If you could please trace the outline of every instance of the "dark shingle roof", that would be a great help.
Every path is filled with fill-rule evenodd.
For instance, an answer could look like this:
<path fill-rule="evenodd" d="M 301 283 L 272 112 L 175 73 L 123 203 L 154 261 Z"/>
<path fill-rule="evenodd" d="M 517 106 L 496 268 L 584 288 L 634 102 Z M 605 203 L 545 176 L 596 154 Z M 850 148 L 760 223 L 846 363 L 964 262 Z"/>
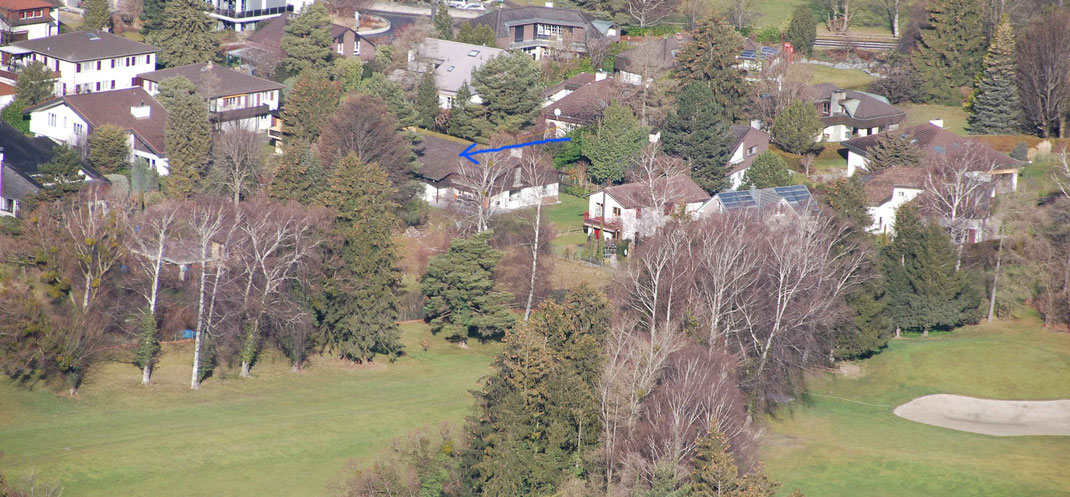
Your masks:
<path fill-rule="evenodd" d="M 281 40 L 287 24 L 296 14 L 288 13 L 275 18 L 252 33 L 247 40 L 248 42 L 263 45 L 272 48 L 281 50 Z M 345 26 L 331 23 L 330 30 L 332 39 L 337 39 L 341 37 L 348 31 L 352 31 L 352 29 Z"/>
<path fill-rule="evenodd" d="M 8 165 L 5 158 L 4 162 L 0 167 L 0 196 L 11 199 L 21 200 L 30 194 L 36 193 L 42 186 L 27 175 Z"/>
<path fill-rule="evenodd" d="M 56 144 L 46 137 L 31 138 L 23 134 L 4 121 L 0 121 L 0 144 L 3 148 L 5 166 L 13 167 L 28 175 L 37 174 L 38 165 L 48 162 L 53 155 Z"/>
<path fill-rule="evenodd" d="M 879 206 L 892 198 L 894 188 L 898 187 L 920 190 L 924 189 L 927 174 L 925 169 L 920 167 L 890 167 L 876 172 L 863 178 L 867 206 Z"/>
<path fill-rule="evenodd" d="M 667 69 L 674 66 L 677 52 L 680 48 L 691 40 L 691 34 L 678 34 L 655 40 L 625 51 L 615 56 L 615 70 L 636 73 L 642 72 L 643 58 L 649 56 L 652 69 Z"/>
<path fill-rule="evenodd" d="M 655 181 L 654 187 L 659 194 L 669 196 L 668 201 L 673 204 L 684 204 L 704 201 L 710 198 L 708 194 L 688 176 L 684 174 L 678 174 L 668 178 L 663 177 Z M 615 200 L 624 208 L 629 209 L 648 207 L 652 207 L 652 200 L 647 186 L 640 183 L 630 183 L 605 188 L 604 191 Z M 591 195 L 597 195 L 597 191 Z"/>
<path fill-rule="evenodd" d="M 586 31 L 589 36 L 600 37 L 604 34 L 592 24 L 597 18 L 578 10 L 536 6 L 528 6 L 526 7 L 511 7 L 498 9 L 482 15 L 470 21 L 471 25 L 485 24 L 494 29 L 498 39 L 511 36 L 509 28 L 518 25 L 540 23 L 587 28 Z"/>
<path fill-rule="evenodd" d="M 729 152 L 734 152 L 740 145 L 745 143 L 748 147 L 753 146 L 757 147 L 756 154 L 748 156 L 745 148 L 743 152 L 745 158 L 740 163 L 730 164 L 731 168 L 728 174 L 732 174 L 745 169 L 749 168 L 754 159 L 761 153 L 767 150 L 769 145 L 770 137 L 767 133 L 749 126 L 739 125 L 733 125 L 730 127 L 733 138 L 732 142 L 729 148 Z"/>
<path fill-rule="evenodd" d="M 51 100 L 26 109 L 27 113 L 65 103 L 93 128 L 106 124 L 110 124 L 131 132 L 154 153 L 161 156 L 165 155 L 164 140 L 164 131 L 168 115 L 163 106 L 140 87 L 128 89 L 84 94 L 69 95 Z M 150 117 L 138 119 L 131 114 L 130 108 L 143 104 L 150 107 Z"/>
<path fill-rule="evenodd" d="M 831 83 L 822 83 L 809 88 L 810 97 L 815 102 L 828 102 L 834 92 L 840 91 L 845 93 L 846 100 L 858 101 L 847 114 L 843 114 L 840 109 L 832 109 L 833 115 L 821 117 L 823 122 L 826 126 L 841 124 L 859 127 L 883 127 L 893 124 L 901 123 L 907 117 L 905 112 L 885 101 L 880 97 L 864 92 L 852 90 L 845 90 Z"/>
<path fill-rule="evenodd" d="M 971 141 L 947 130 L 930 123 L 925 123 L 915 126 L 888 131 L 880 134 L 856 138 L 843 142 L 844 146 L 858 154 L 865 156 L 867 149 L 876 145 L 878 138 L 886 133 L 899 136 L 910 141 L 928 154 L 954 150 Z M 1004 167 L 1020 167 L 1021 162 L 997 151 L 982 142 L 975 142 L 988 159 L 992 160 L 996 165 Z"/>
<path fill-rule="evenodd" d="M 416 175 L 424 180 L 432 183 L 439 188 L 451 187 L 464 189 L 458 185 L 454 184 L 455 174 L 458 173 L 460 163 L 467 160 L 459 156 L 472 142 L 445 135 L 436 134 L 420 131 L 422 141 L 413 148 L 422 166 Z M 504 170 L 499 180 L 512 182 L 515 174 L 515 169 L 521 165 L 519 158 L 515 158 L 510 155 L 506 160 L 510 162 L 509 167 Z M 558 182 L 558 173 L 552 170 L 540 171 L 540 179 L 544 185 Z M 476 150 L 481 150 L 488 147 L 484 145 L 477 145 Z M 481 161 L 487 155 L 476 155 L 476 159 Z"/>
<path fill-rule="evenodd" d="M 620 90 L 615 79 L 608 77 L 600 81 L 592 81 L 577 88 L 573 92 L 557 101 L 543 108 L 541 112 L 544 118 L 570 122 L 581 125 L 589 125 L 595 123 L 609 104 L 620 97 Z M 555 115 L 556 109 L 560 109 L 560 116 Z"/>
<path fill-rule="evenodd" d="M 141 74 L 139 78 L 158 83 L 167 78 L 178 76 L 185 77 L 194 83 L 199 94 L 204 98 L 218 98 L 236 94 L 262 92 L 283 89 L 284 85 L 268 80 L 249 75 L 209 62 L 182 66 Z"/>
<path fill-rule="evenodd" d="M 159 51 L 156 47 L 102 31 L 94 32 L 75 32 L 13 43 L 12 46 L 28 50 L 70 62 L 75 62 L 153 53 Z"/>

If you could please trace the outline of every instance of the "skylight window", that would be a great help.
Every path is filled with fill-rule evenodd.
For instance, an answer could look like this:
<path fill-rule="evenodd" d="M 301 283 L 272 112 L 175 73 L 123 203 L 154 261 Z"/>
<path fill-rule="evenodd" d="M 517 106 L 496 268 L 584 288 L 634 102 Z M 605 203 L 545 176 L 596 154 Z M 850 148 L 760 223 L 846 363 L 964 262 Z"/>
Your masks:
<path fill-rule="evenodd" d="M 452 65 L 447 68 L 447 72 L 452 72 L 455 68 L 455 66 L 452 66 Z"/>
<path fill-rule="evenodd" d="M 470 57 L 476 57 L 479 55 L 480 51 L 478 50 L 470 50 L 467 55 Z"/>

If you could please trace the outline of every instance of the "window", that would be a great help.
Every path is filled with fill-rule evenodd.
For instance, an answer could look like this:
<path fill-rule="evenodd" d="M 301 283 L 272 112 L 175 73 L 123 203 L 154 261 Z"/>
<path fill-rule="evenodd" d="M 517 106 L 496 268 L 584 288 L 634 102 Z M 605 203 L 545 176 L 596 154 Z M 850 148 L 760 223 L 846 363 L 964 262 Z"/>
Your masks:
<path fill-rule="evenodd" d="M 148 64 L 152 63 L 151 62 L 151 55 L 146 55 L 145 59 L 145 63 Z"/>
<path fill-rule="evenodd" d="M 103 69 L 102 68 L 102 61 L 97 61 L 97 65 L 96 69 L 99 70 Z"/>
<path fill-rule="evenodd" d="M 76 73 L 80 73 L 82 69 L 82 65 L 81 63 L 77 63 L 76 66 Z"/>
<path fill-rule="evenodd" d="M 15 203 L 13 199 L 4 198 L 0 198 L 0 211 L 11 213 L 14 213 Z"/>
<path fill-rule="evenodd" d="M 747 156 L 751 156 L 757 153 L 757 148 L 756 146 L 752 146 L 747 149 Z"/>
<path fill-rule="evenodd" d="M 112 90 L 116 89 L 116 84 L 115 80 L 111 80 L 111 88 Z"/>
<path fill-rule="evenodd" d="M 56 127 L 57 117 L 55 113 L 49 113 L 48 116 L 48 125 L 51 127 Z"/>
<path fill-rule="evenodd" d="M 116 61 L 115 59 L 111 59 L 111 68 L 115 68 L 116 66 Z"/>
<path fill-rule="evenodd" d="M 84 128 L 82 124 L 80 123 L 74 123 L 73 128 L 74 133 L 81 136 L 84 136 Z"/>
<path fill-rule="evenodd" d="M 550 38 L 557 39 L 561 39 L 561 26 L 554 25 L 536 24 L 536 38 L 548 39 Z"/>
<path fill-rule="evenodd" d="M 231 106 L 238 105 L 240 102 L 240 97 L 236 96 L 232 96 L 234 97 L 228 97 L 224 98 L 223 106 Z"/>
<path fill-rule="evenodd" d="M 478 50 L 470 50 L 467 55 L 469 56 L 467 57 L 476 57 L 479 55 L 480 51 Z"/>
<path fill-rule="evenodd" d="M 621 214 L 621 208 L 617 207 L 613 207 L 612 210 L 613 216 L 615 217 L 619 217 Z"/>
<path fill-rule="evenodd" d="M 96 82 L 96 91 L 100 91 L 101 89 L 101 82 Z"/>

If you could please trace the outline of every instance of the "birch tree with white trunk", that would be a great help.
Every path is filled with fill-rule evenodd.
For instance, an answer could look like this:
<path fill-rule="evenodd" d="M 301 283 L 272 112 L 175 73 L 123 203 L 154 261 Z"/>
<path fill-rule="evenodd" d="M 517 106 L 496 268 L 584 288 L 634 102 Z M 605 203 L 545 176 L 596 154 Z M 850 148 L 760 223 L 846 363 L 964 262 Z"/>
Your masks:
<path fill-rule="evenodd" d="M 161 277 L 164 265 L 168 242 L 174 243 L 178 226 L 178 209 L 175 203 L 165 203 L 148 208 L 128 223 L 127 236 L 129 247 L 129 252 L 133 257 L 133 267 L 140 272 L 145 281 L 140 285 L 140 292 L 145 301 L 147 313 L 156 322 Z M 150 382 L 153 366 L 153 361 L 142 364 L 142 384 L 147 386 Z M 151 339 L 157 342 L 156 336 Z"/>
<path fill-rule="evenodd" d="M 962 249 L 972 229 L 979 229 L 987 217 L 993 190 L 993 172 L 997 164 L 984 147 L 970 141 L 962 149 L 936 154 L 928 161 L 923 204 L 925 211 L 947 230 L 957 249 L 956 271 L 960 268 Z"/>
<path fill-rule="evenodd" d="M 191 380 L 191 389 L 200 389 L 200 375 L 202 346 L 213 322 L 216 299 L 223 275 L 226 270 L 227 245 L 229 241 L 227 236 L 220 244 L 220 236 L 233 233 L 232 227 L 236 225 L 227 204 L 218 199 L 204 198 L 187 204 L 183 221 L 189 233 L 188 241 L 194 248 L 198 261 L 199 271 L 197 287 L 197 315 L 194 342 L 194 353 Z"/>

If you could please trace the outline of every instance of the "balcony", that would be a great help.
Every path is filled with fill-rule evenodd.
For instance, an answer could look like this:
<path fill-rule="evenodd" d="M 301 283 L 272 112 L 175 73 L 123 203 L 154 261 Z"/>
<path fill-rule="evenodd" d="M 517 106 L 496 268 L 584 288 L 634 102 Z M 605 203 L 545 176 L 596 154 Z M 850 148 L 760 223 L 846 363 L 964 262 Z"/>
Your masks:
<path fill-rule="evenodd" d="M 544 36 L 539 36 L 535 39 L 520 41 L 514 41 L 510 43 L 510 49 L 524 49 L 536 47 L 542 47 L 558 49 L 566 49 L 566 42 L 557 38 L 551 38 Z M 577 52 L 586 52 L 587 48 L 585 42 L 573 42 L 568 44 L 568 51 Z"/>
<path fill-rule="evenodd" d="M 230 19 L 238 19 L 258 17 L 278 15 L 293 11 L 293 6 L 287 4 L 287 6 L 264 9 L 252 10 L 241 10 L 218 8 L 212 10 L 213 14 Z"/>
<path fill-rule="evenodd" d="M 613 216 L 604 218 L 600 216 L 592 216 L 589 211 L 584 213 L 584 222 L 586 225 L 598 228 L 605 228 L 606 230 L 617 231 L 621 230 L 622 226 L 622 222 L 620 217 L 615 217 Z"/>
<path fill-rule="evenodd" d="M 210 113 L 210 119 L 214 122 L 219 123 L 260 117 L 271 113 L 269 106 L 265 104 L 259 106 L 219 111 L 214 111 Z"/>

